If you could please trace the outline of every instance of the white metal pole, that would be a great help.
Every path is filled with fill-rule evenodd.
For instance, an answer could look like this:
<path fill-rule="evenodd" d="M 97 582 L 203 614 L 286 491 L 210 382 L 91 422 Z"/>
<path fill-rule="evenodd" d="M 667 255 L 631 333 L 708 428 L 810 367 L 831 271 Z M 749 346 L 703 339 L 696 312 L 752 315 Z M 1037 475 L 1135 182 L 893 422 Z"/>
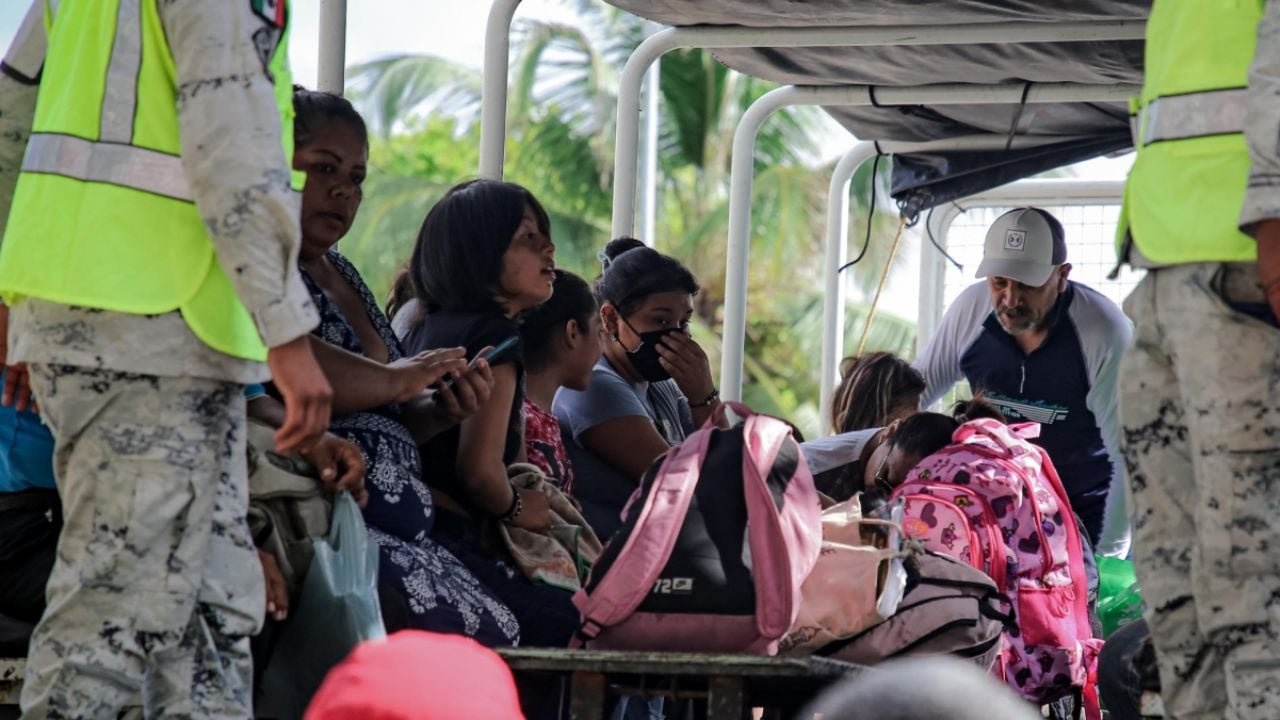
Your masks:
<path fill-rule="evenodd" d="M 917 320 L 917 354 L 932 337 L 941 323 L 944 287 L 946 274 L 946 260 L 941 253 L 926 249 L 921 254 L 919 301 Z M 935 239 L 944 250 L 948 247 L 948 234 L 952 223 L 962 210 L 956 205 L 950 203 L 936 209 L 926 220 L 931 224 Z"/>
<path fill-rule="evenodd" d="M 820 435 L 826 435 L 829 429 L 828 421 L 843 349 L 845 308 L 844 291 L 845 284 L 838 269 L 846 263 L 849 222 L 849 191 L 852 178 L 858 167 L 877 154 L 874 142 L 859 142 L 843 155 L 834 169 L 829 188 L 824 274 L 823 338 L 821 364 L 819 416 L 821 420 Z"/>
<path fill-rule="evenodd" d="M 1118 204 L 1122 201 L 1125 182 L 1118 180 L 1026 179 L 979 193 L 956 201 L 961 208 L 980 207 L 996 207 L 1008 205 L 1057 205 L 1062 206 L 1104 204 Z"/>
<path fill-rule="evenodd" d="M 520 0 L 494 0 L 489 12 L 486 29 L 482 87 L 480 156 L 479 177 L 500 180 L 503 176 L 511 26 Z"/>
<path fill-rule="evenodd" d="M 633 233 L 635 225 L 639 127 L 642 85 L 650 65 L 667 52 L 680 48 L 785 47 L 810 47 L 905 46 L 964 43 L 1066 42 L 1131 40 L 1144 38 L 1145 22 L 1122 19 L 1118 21 L 1053 23 L 1033 22 L 991 23 L 925 27 L 911 26 L 750 28 L 721 26 L 669 28 L 652 35 L 639 45 L 628 60 L 620 77 L 615 152 L 614 200 L 612 230 L 613 237 Z"/>
<path fill-rule="evenodd" d="M 320 0 L 318 77 L 317 86 L 320 91 L 342 95 L 345 90 L 346 29 L 347 19 L 347 0 Z"/>
<path fill-rule="evenodd" d="M 638 238 L 651 247 L 656 246 L 656 229 L 657 213 L 660 94 L 660 77 L 661 59 L 654 61 L 647 75 L 645 90 L 644 131 L 644 161 L 642 167 L 640 188 L 641 196 Z"/>
<path fill-rule="evenodd" d="M 873 87 L 865 86 L 787 86 L 770 91 L 753 103 L 744 114 L 735 133 L 731 158 L 730 195 L 723 344 L 720 392 L 726 400 L 741 400 L 746 322 L 745 318 L 755 141 L 762 125 L 776 111 L 786 106 L 804 105 L 863 106 L 872 104 Z M 1099 86 L 1068 83 L 1046 83 L 1026 88 L 1023 83 L 983 86 L 968 84 L 940 84 L 927 86 L 874 88 L 875 101 L 881 105 L 921 104 L 925 105 L 1037 103 L 1088 101 L 1123 101 L 1140 90 L 1134 85 Z"/>

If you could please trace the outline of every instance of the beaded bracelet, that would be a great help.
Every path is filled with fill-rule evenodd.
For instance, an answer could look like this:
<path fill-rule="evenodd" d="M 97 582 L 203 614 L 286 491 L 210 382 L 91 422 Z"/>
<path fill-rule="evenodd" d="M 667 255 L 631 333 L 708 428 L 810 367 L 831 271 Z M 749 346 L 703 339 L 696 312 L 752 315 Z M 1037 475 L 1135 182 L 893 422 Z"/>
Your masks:
<path fill-rule="evenodd" d="M 500 516 L 501 521 L 509 523 L 513 522 L 518 518 L 522 511 L 523 505 L 520 492 L 512 485 L 513 497 L 511 504 L 505 513 Z"/>
<path fill-rule="evenodd" d="M 718 389 L 713 389 L 713 391 L 708 395 L 706 399 L 699 403 L 691 403 L 689 408 L 698 408 L 710 406 L 719 401 L 720 393 Z"/>

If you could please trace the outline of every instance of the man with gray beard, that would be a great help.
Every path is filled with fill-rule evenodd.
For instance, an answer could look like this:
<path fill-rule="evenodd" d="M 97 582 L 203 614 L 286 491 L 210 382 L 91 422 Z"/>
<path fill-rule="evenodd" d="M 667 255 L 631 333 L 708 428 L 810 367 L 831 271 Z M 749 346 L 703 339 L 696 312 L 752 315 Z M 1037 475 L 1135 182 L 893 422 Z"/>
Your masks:
<path fill-rule="evenodd" d="M 921 404 L 930 407 L 963 378 L 1014 422 L 1040 422 L 1042 434 L 1035 442 L 1046 449 L 1098 554 L 1123 557 L 1127 553 L 1129 534 L 1117 407 L 1117 369 L 1131 335 L 1130 323 L 1117 305 L 1093 289 L 1070 280 L 1063 225 L 1049 213 L 1039 208 L 1018 208 L 999 217 L 986 235 L 983 260 L 975 276 L 987 280 L 965 289 L 947 311 L 937 332 L 913 364 L 928 383 Z"/>

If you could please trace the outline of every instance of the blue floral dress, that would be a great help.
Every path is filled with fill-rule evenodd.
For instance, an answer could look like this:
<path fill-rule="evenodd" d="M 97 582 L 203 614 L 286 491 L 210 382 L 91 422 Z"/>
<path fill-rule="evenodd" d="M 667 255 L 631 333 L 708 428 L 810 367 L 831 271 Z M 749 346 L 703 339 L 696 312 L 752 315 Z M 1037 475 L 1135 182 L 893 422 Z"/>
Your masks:
<path fill-rule="evenodd" d="M 358 445 L 364 453 L 369 501 L 364 514 L 370 537 L 380 548 L 379 585 L 396 589 L 406 600 L 411 628 L 466 635 L 490 646 L 517 644 L 520 627 L 514 614 L 487 589 L 454 555 L 429 538 L 434 518 L 431 494 L 422 480 L 420 453 L 396 406 L 389 405 L 333 419 L 331 432 Z M 301 273 L 322 320 L 314 333 L 327 343 L 364 356 L 359 339 L 339 308 L 305 272 Z M 354 266 L 334 250 L 327 258 L 362 299 L 370 321 L 388 347 L 389 362 L 403 358 L 403 351 L 387 319 Z"/>

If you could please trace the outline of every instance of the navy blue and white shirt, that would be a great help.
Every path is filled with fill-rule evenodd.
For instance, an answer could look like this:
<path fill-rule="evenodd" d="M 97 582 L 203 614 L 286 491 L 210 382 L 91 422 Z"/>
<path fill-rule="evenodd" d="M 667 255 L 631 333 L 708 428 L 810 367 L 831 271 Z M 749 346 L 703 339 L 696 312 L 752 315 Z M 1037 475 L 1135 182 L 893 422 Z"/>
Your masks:
<path fill-rule="evenodd" d="M 1047 316 L 1051 328 L 1043 344 L 1028 355 L 999 324 L 986 282 L 968 287 L 949 308 L 937 332 L 913 365 L 928 383 L 921 406 L 932 406 L 960 380 L 965 378 L 975 392 L 980 391 L 1013 422 L 1038 422 L 1043 426 L 1037 443 L 1048 451 L 1075 509 L 1100 554 L 1124 556 L 1128 548 L 1128 516 L 1118 408 L 1118 367 L 1131 336 L 1131 324 L 1116 303 L 1090 288 L 1071 281 Z"/>

